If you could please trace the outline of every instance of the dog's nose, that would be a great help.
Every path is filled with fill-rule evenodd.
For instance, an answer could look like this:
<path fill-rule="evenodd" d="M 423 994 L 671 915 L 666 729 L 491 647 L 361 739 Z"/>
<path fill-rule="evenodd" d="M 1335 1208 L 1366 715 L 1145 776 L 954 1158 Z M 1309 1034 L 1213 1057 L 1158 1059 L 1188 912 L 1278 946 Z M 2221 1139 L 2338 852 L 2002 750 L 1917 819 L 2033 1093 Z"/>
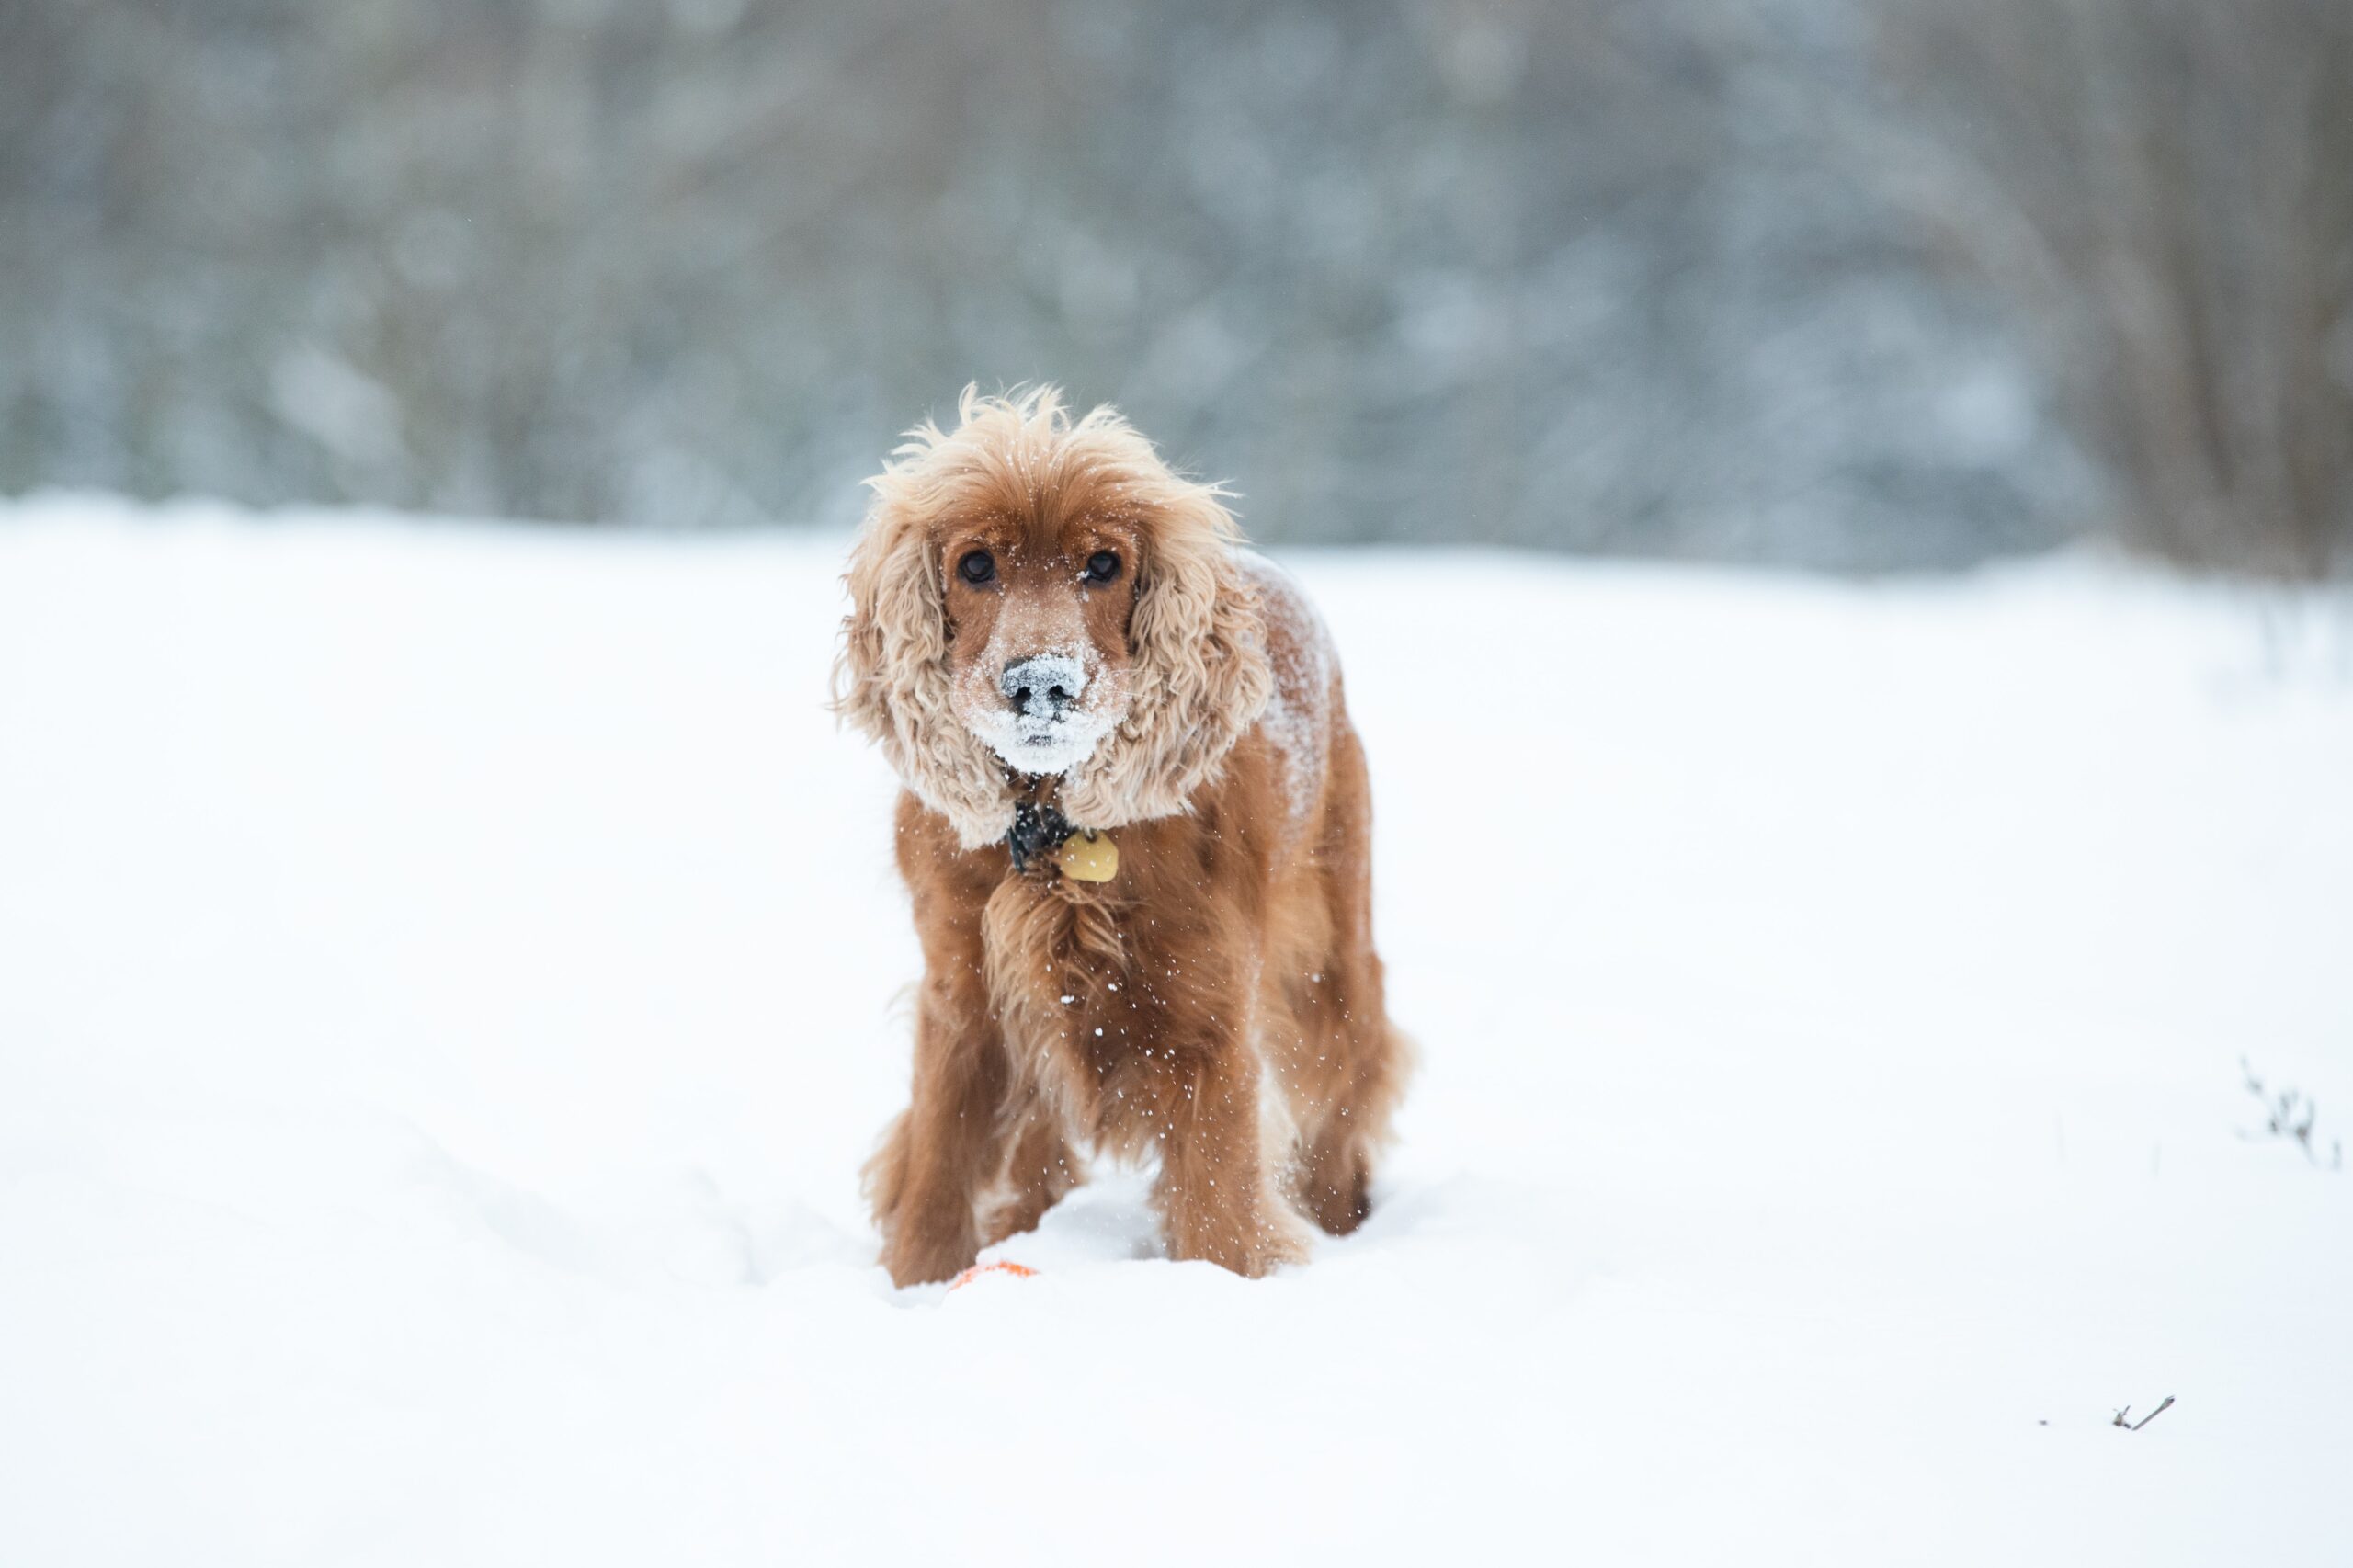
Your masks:
<path fill-rule="evenodd" d="M 1045 654 L 1010 662 L 1000 678 L 1001 690 L 1016 711 L 1033 718 L 1052 718 L 1078 699 L 1087 681 L 1079 661 L 1063 654 Z"/>

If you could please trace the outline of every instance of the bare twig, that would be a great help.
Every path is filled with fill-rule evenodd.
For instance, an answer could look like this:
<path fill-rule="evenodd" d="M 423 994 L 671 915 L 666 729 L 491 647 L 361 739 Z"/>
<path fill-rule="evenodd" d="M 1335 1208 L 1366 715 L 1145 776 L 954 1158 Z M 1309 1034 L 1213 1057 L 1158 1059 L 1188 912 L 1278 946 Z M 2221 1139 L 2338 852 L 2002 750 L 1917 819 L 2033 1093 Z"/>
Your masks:
<path fill-rule="evenodd" d="M 2316 1101 L 2291 1086 L 2270 1094 L 2243 1055 L 2241 1063 L 2247 1089 L 2265 1107 L 2266 1125 L 2260 1131 L 2241 1131 L 2237 1135 L 2244 1141 L 2285 1137 L 2294 1142 L 2313 1166 L 2334 1170 L 2342 1170 L 2342 1140 L 2333 1142 L 2331 1159 L 2325 1165 L 2321 1159 L 2313 1135 L 2317 1114 Z"/>
<path fill-rule="evenodd" d="M 2173 1405 L 2175 1402 L 2174 1396 L 2167 1395 L 2160 1404 L 2137 1422 L 2129 1421 L 2130 1405 L 2115 1411 L 2112 1425 L 2131 1431 L 2138 1431 Z"/>

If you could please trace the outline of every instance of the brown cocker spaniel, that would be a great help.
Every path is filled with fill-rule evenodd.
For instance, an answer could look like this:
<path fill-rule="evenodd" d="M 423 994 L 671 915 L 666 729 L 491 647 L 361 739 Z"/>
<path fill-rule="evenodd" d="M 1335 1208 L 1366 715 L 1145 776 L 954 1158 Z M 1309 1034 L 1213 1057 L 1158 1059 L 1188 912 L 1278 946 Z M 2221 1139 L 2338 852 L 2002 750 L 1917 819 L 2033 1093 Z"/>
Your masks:
<path fill-rule="evenodd" d="M 1308 1252 L 1301 1209 L 1327 1233 L 1349 1233 L 1368 1213 L 1368 1183 L 1407 1067 L 1407 1045 L 1388 1022 L 1370 922 L 1369 778 L 1327 633 L 1293 581 L 1242 545 L 1218 489 L 1182 479 L 1109 407 L 1073 418 L 1051 388 L 990 399 L 966 389 L 956 430 L 920 426 L 881 472 L 847 575 L 853 604 L 835 680 L 839 711 L 882 747 L 905 786 L 897 808 L 897 854 L 924 949 L 910 1103 L 865 1173 L 888 1270 L 900 1285 L 950 1278 L 983 1246 L 1029 1228 L 1083 1176 L 1077 1148 L 1159 1160 L 1155 1197 L 1170 1255 L 1256 1276 Z"/>

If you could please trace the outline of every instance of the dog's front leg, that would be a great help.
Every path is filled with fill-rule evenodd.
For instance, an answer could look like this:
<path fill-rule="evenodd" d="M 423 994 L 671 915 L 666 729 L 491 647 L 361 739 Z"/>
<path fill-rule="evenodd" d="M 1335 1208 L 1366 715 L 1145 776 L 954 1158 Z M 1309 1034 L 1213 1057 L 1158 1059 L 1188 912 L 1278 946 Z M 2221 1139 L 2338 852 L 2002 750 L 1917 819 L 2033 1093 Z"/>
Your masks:
<path fill-rule="evenodd" d="M 1168 1054 L 1175 1066 L 1165 1104 L 1167 1127 L 1155 1197 L 1163 1217 L 1170 1256 L 1179 1260 L 1205 1259 L 1250 1278 L 1262 1276 L 1279 1264 L 1303 1260 L 1309 1248 L 1305 1225 L 1279 1193 L 1270 1165 L 1279 1156 L 1264 1120 L 1260 1064 L 1254 1047 L 1233 1031 L 1211 1029 L 1193 1046 L 1179 1046 Z"/>
<path fill-rule="evenodd" d="M 918 1008 L 911 1104 L 892 1128 L 868 1172 L 876 1224 L 883 1235 L 882 1262 L 898 1286 L 949 1278 L 974 1261 L 981 1241 L 975 1201 L 1003 1160 L 999 1124 L 1009 1073 L 1001 1040 L 977 987 L 932 975 L 924 983 Z"/>

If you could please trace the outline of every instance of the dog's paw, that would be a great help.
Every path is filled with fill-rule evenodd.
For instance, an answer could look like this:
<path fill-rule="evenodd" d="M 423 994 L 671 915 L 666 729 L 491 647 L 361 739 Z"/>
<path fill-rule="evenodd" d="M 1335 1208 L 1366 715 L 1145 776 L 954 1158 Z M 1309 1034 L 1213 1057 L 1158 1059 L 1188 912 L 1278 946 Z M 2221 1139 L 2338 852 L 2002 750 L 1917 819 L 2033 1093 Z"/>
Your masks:
<path fill-rule="evenodd" d="M 1198 1223 L 1173 1228 L 1169 1240 L 1169 1256 L 1177 1261 L 1210 1261 L 1246 1278 L 1263 1278 L 1280 1266 L 1306 1262 L 1312 1250 L 1312 1232 L 1300 1215 L 1286 1203 L 1269 1194 L 1251 1213 L 1232 1216 L 1223 1222 Z"/>
<path fill-rule="evenodd" d="M 917 1228 L 895 1227 L 886 1236 L 880 1259 L 898 1288 L 951 1279 L 975 1262 L 980 1249 L 979 1239 L 968 1226 L 961 1234 L 925 1233 Z"/>
<path fill-rule="evenodd" d="M 1215 1259 L 1233 1272 L 1249 1278 L 1264 1278 L 1282 1266 L 1303 1263 L 1308 1260 L 1312 1245 L 1302 1229 L 1298 1234 L 1274 1234 L 1244 1242 L 1228 1256 Z"/>
<path fill-rule="evenodd" d="M 1256 1242 L 1245 1256 L 1245 1266 L 1235 1270 L 1250 1278 L 1262 1278 L 1279 1266 L 1307 1262 L 1313 1248 L 1313 1233 L 1308 1224 L 1290 1204 L 1270 1197 L 1267 1201 L 1271 1212 L 1259 1231 Z"/>

